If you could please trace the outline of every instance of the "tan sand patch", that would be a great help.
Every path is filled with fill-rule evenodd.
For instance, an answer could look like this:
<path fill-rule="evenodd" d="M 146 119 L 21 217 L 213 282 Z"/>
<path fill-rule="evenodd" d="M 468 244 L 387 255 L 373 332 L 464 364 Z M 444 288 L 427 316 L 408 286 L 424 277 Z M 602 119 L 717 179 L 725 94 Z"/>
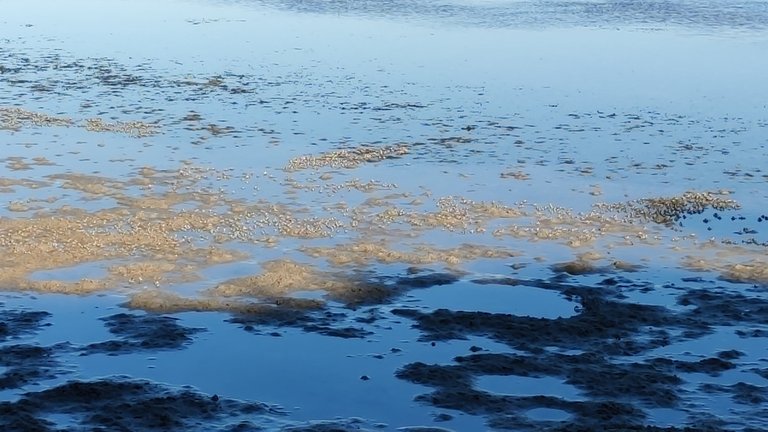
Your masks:
<path fill-rule="evenodd" d="M 257 275 L 233 279 L 220 284 L 207 292 L 208 295 L 226 297 L 251 297 L 268 300 L 283 299 L 298 291 L 324 291 L 328 297 L 350 304 L 369 303 L 379 303 L 392 296 L 397 290 L 396 288 L 350 277 L 344 274 L 320 270 L 310 265 L 298 263 L 290 260 L 274 260 L 262 264 L 263 273 Z"/>
<path fill-rule="evenodd" d="M 112 196 L 120 192 L 126 186 L 121 182 L 107 177 L 82 174 L 66 173 L 68 174 L 60 174 L 50 175 L 46 177 L 51 180 L 60 181 L 60 187 L 66 189 L 72 189 L 92 195 L 107 196 Z"/>
<path fill-rule="evenodd" d="M 709 208 L 720 211 L 739 209 L 740 205 L 734 200 L 726 198 L 727 194 L 723 192 L 702 192 L 688 191 L 679 196 L 646 198 L 636 200 L 624 203 L 610 204 L 600 204 L 595 207 L 604 211 L 617 211 L 626 213 L 634 219 L 651 221 L 660 224 L 670 225 L 683 216 L 691 214 L 698 214 Z"/>
<path fill-rule="evenodd" d="M 325 305 L 324 301 L 311 299 L 291 299 L 285 298 L 270 303 L 247 301 L 237 299 L 216 297 L 198 297 L 194 298 L 184 297 L 170 291 L 155 289 L 146 289 L 132 294 L 126 304 L 128 307 L 147 311 L 163 313 L 173 313 L 193 311 L 205 311 L 228 312 L 246 315 L 280 315 L 279 310 L 309 311 L 320 309 Z"/>
<path fill-rule="evenodd" d="M 682 261 L 682 265 L 687 268 L 696 271 L 714 271 L 720 273 L 720 276 L 725 280 L 738 283 L 751 283 L 768 285 L 768 261 L 765 257 L 759 258 L 740 257 L 736 256 L 728 258 L 722 257 L 714 259 L 691 256 L 687 256 Z"/>
<path fill-rule="evenodd" d="M 292 179 L 289 179 L 283 184 L 291 189 L 330 194 L 355 190 L 366 193 L 370 193 L 383 190 L 392 190 L 397 188 L 396 184 L 380 182 L 382 181 L 371 180 L 364 182 L 358 179 L 349 180 L 339 184 L 329 183 L 302 183 Z M 324 176 L 320 176 L 319 179 L 322 181 Z M 326 176 L 326 179 L 331 178 Z"/>
<path fill-rule="evenodd" d="M 0 107 L 0 129 L 13 130 L 18 130 L 27 125 L 31 125 L 41 127 L 64 126 L 69 126 L 74 123 L 69 117 L 59 117 L 31 111 L 15 107 Z"/>
<path fill-rule="evenodd" d="M 438 263 L 444 263 L 450 265 L 456 265 L 463 262 L 481 259 L 502 259 L 518 256 L 522 254 L 504 248 L 467 244 L 454 248 L 441 249 L 432 246 L 422 245 L 416 247 L 411 251 L 395 250 L 381 243 L 361 242 L 342 244 L 331 247 L 303 247 L 299 250 L 311 257 L 327 259 L 329 263 L 337 266 L 358 265 L 366 265 L 374 262 L 390 264 L 397 263 L 420 265 Z"/>
<path fill-rule="evenodd" d="M 292 251 L 339 267 L 366 266 L 375 263 L 420 265 L 440 263 L 454 267 L 479 259 L 504 259 L 521 255 L 507 248 L 483 245 L 493 233 L 494 242 L 507 236 L 526 241 L 547 241 L 602 253 L 614 245 L 665 243 L 670 251 L 686 249 L 662 227 L 647 224 L 641 213 L 616 211 L 637 208 L 642 204 L 655 209 L 658 201 L 642 201 L 597 207 L 585 214 L 550 205 L 508 204 L 449 197 L 423 202 L 404 192 L 370 197 L 355 208 L 341 201 L 311 208 L 300 202 L 278 203 L 264 199 L 254 202 L 232 198 L 222 189 L 200 187 L 212 181 L 248 181 L 250 175 L 185 165 L 179 170 L 162 171 L 149 167 L 138 168 L 133 178 L 121 179 L 74 173 L 48 175 L 48 183 L 0 178 L 0 187 L 35 188 L 53 186 L 78 192 L 88 199 L 113 198 L 114 207 L 95 211 L 66 205 L 58 207 L 43 206 L 27 218 L 0 218 L 0 283 L 9 288 L 81 292 L 92 290 L 158 285 L 169 286 L 198 279 L 200 270 L 212 265 L 242 261 L 249 255 L 227 244 L 233 242 L 252 247 L 273 247 L 289 237 L 297 243 Z M 291 261 L 276 261 L 265 264 L 263 274 L 221 284 L 210 293 L 221 296 L 285 297 L 297 290 L 321 290 L 330 297 L 353 303 L 387 298 L 392 295 L 390 288 Z M 38 270 L 50 270 L 97 262 L 110 262 L 107 275 L 91 282 L 31 281 L 28 276 Z M 719 196 L 687 193 L 679 199 L 667 199 L 675 210 L 694 211 L 705 205 L 730 209 L 738 204 Z M 450 230 L 468 240 L 459 246 L 445 249 L 418 240 L 432 230 Z M 26 200 L 9 201 L 7 209 L 18 212 L 34 211 L 36 207 Z M 581 255 L 572 266 L 608 268 L 590 264 L 600 258 Z M 757 266 L 722 269 L 741 274 L 749 270 L 759 279 Z M 617 261 L 612 270 L 630 271 L 633 265 Z M 311 240 L 326 238 L 336 239 L 330 244 L 312 245 Z M 707 247 L 725 250 L 728 245 L 707 243 Z M 140 193 L 129 193 L 138 186 Z"/>
<path fill-rule="evenodd" d="M 258 275 L 230 280 L 215 287 L 210 293 L 222 296 L 242 296 L 246 295 L 258 297 L 265 297 L 284 296 L 298 290 L 328 290 L 336 284 L 333 280 L 311 266 L 288 260 L 279 260 L 262 263 L 263 273 Z"/>
<path fill-rule="evenodd" d="M 616 244 L 631 245 L 640 243 L 647 244 L 657 243 L 656 235 L 658 231 L 637 223 L 633 218 L 603 213 L 598 209 L 585 213 L 576 213 L 569 209 L 548 205 L 550 206 L 534 206 L 534 211 L 527 213 L 525 218 L 513 224 L 493 230 L 493 235 L 499 237 L 509 236 L 520 239 L 526 239 L 532 241 L 554 241 L 574 248 L 593 247 L 597 240 L 611 240 Z"/>
<path fill-rule="evenodd" d="M 20 157 L 9 157 L 5 159 L 6 164 L 6 168 L 13 171 L 23 171 L 32 169 L 32 165 L 25 160 L 27 159 Z"/>
<path fill-rule="evenodd" d="M 277 225 L 278 232 L 284 236 L 309 239 L 314 238 L 331 237 L 336 232 L 346 225 L 337 218 L 316 218 L 300 219 L 292 218 L 284 218 L 280 219 Z"/>
<path fill-rule="evenodd" d="M 85 129 L 92 132 L 106 132 L 127 134 L 136 137 L 145 137 L 154 135 L 159 132 L 158 127 L 155 125 L 139 121 L 134 121 L 124 122 L 120 121 L 110 122 L 106 122 L 100 118 L 93 118 L 85 120 Z"/>
<path fill-rule="evenodd" d="M 7 209 L 12 212 L 24 212 L 28 211 L 32 208 L 31 207 L 25 203 L 17 201 L 13 201 L 6 206 Z"/>
<path fill-rule="evenodd" d="M 31 281 L 27 280 L 19 281 L 18 288 L 24 290 L 51 293 L 73 294 L 84 295 L 99 292 L 108 289 L 108 284 L 104 280 L 86 279 L 82 279 L 75 282 L 68 282 L 56 280 L 40 281 Z"/>
<path fill-rule="evenodd" d="M 498 203 L 492 202 L 476 202 L 465 198 L 449 197 L 444 197 L 437 200 L 435 211 L 429 211 L 425 212 L 392 206 L 374 215 L 373 222 L 379 226 L 397 223 L 405 223 L 415 228 L 426 229 L 445 229 L 451 231 L 458 231 L 470 233 L 483 233 L 488 222 L 497 219 L 517 218 L 525 215 L 521 210 Z M 381 206 L 385 201 L 370 200 L 365 203 L 371 207 Z"/>
<path fill-rule="evenodd" d="M 178 271 L 177 265 L 169 262 L 139 262 L 125 265 L 119 265 L 111 266 L 108 270 L 110 274 L 130 283 L 142 283 L 151 281 L 159 283 L 167 274 Z"/>
<path fill-rule="evenodd" d="M 409 152 L 409 146 L 405 144 L 379 147 L 367 146 L 362 146 L 351 149 L 347 149 L 328 152 L 317 155 L 306 155 L 291 159 L 284 169 L 287 171 L 295 171 L 325 167 L 351 169 L 366 163 L 372 163 L 382 161 L 388 159 L 399 158 Z"/>
<path fill-rule="evenodd" d="M 25 219 L 0 218 L 0 249 L 3 253 L 0 259 L 0 282 L 7 288 L 80 292 L 96 289 L 113 288 L 145 281 L 149 283 L 164 281 L 174 282 L 194 280 L 198 269 L 211 265 L 242 260 L 246 254 L 216 246 L 218 241 L 229 241 L 244 232 L 241 222 L 234 216 L 198 211 L 147 211 L 137 206 L 125 206 L 97 211 L 88 211 L 67 206 Z M 107 260 L 128 260 L 125 265 L 111 267 L 109 276 L 92 284 L 77 284 L 53 281 L 42 282 L 28 280 L 29 275 L 38 270 L 64 268 L 86 263 Z M 120 184 L 96 189 L 76 187 L 92 194 L 109 193 Z"/>

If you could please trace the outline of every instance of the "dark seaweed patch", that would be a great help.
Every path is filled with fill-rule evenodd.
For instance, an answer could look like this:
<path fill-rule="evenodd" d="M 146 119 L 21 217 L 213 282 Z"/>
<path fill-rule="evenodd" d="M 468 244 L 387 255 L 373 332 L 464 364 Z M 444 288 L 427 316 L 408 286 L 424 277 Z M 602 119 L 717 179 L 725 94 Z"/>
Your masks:
<path fill-rule="evenodd" d="M 0 426 L 5 430 L 52 430 L 49 423 L 40 418 L 51 413 L 69 415 L 76 419 L 80 427 L 88 427 L 94 430 L 133 431 L 166 430 L 198 430 L 200 422 L 205 422 L 207 430 L 217 430 L 216 424 L 225 422 L 231 418 L 261 414 L 280 414 L 279 410 L 262 403 L 248 403 L 205 395 L 188 389 L 178 390 L 141 380 L 115 379 L 102 379 L 93 381 L 73 381 L 39 392 L 26 393 L 17 402 L 0 402 Z"/>
<path fill-rule="evenodd" d="M 289 327 L 302 329 L 307 332 L 322 334 L 328 336 L 344 338 L 363 338 L 373 333 L 360 327 L 346 326 L 342 324 L 347 317 L 344 313 L 329 311 L 309 311 L 301 309 L 295 309 L 284 307 L 276 307 L 262 310 L 256 314 L 238 314 L 228 320 L 230 322 L 243 325 L 244 329 L 250 332 L 258 334 L 266 334 L 275 331 L 262 329 L 262 327 L 272 328 Z"/>
<path fill-rule="evenodd" d="M 427 288 L 435 286 L 448 285 L 456 282 L 460 279 L 457 275 L 449 273 L 429 273 L 429 274 L 404 277 L 398 279 L 398 284 L 413 288 Z"/>
<path fill-rule="evenodd" d="M 49 313 L 41 311 L 30 311 L 4 310 L 0 312 L 0 342 L 15 338 L 27 333 L 34 332 L 44 325 L 42 321 L 51 316 Z"/>
<path fill-rule="evenodd" d="M 62 345 L 50 347 L 42 347 L 31 345 L 21 344 L 0 347 L 0 365 L 8 369 L 0 374 L 0 389 L 6 389 L 19 388 L 25 385 L 53 378 L 58 375 L 57 367 L 58 363 L 55 358 L 56 352 L 66 347 Z"/>
<path fill-rule="evenodd" d="M 352 326 L 345 324 L 350 320 L 360 324 L 373 324 L 382 317 L 376 308 L 370 308 L 351 317 L 348 310 L 370 304 L 378 305 L 389 302 L 411 289 L 420 289 L 451 284 L 459 280 L 457 274 L 434 272 L 388 278 L 393 283 L 386 283 L 361 276 L 355 279 L 347 290 L 330 296 L 334 299 L 344 303 L 345 308 L 341 309 L 324 308 L 322 302 L 310 299 L 282 297 L 276 300 L 274 305 L 260 305 L 257 313 L 239 313 L 227 321 L 243 325 L 247 331 L 260 334 L 265 332 L 262 327 L 289 327 L 298 328 L 308 332 L 343 338 L 364 338 L 374 333 L 359 326 Z"/>
<path fill-rule="evenodd" d="M 506 314 L 454 311 L 443 309 L 427 312 L 402 308 L 392 311 L 396 315 L 413 319 L 424 340 L 466 339 L 470 335 L 485 336 L 506 344 L 522 353 L 480 353 L 454 358 L 455 363 L 445 365 L 416 362 L 406 365 L 396 373 L 399 378 L 432 387 L 434 392 L 418 396 L 417 400 L 436 406 L 488 417 L 489 425 L 502 429 L 523 430 L 679 430 L 649 427 L 644 409 L 659 408 L 683 409 L 685 374 L 698 373 L 714 376 L 740 367 L 738 360 L 746 354 L 736 349 L 726 347 L 710 356 L 691 361 L 653 355 L 653 350 L 681 341 L 699 338 L 711 333 L 714 326 L 764 325 L 768 320 L 768 302 L 720 287 L 707 290 L 687 289 L 678 298 L 679 303 L 690 308 L 676 311 L 665 307 L 624 302 L 622 291 L 643 286 L 617 277 L 613 283 L 589 287 L 559 283 L 557 277 L 551 281 L 507 279 L 509 284 L 534 286 L 558 291 L 582 304 L 580 314 L 566 318 L 548 319 Z M 477 389 L 474 385 L 476 377 L 489 375 L 530 377 L 534 378 L 555 377 L 582 391 L 586 400 L 567 400 L 559 397 L 500 395 Z M 704 385 L 701 391 L 730 394 L 735 402 L 751 405 L 763 403 L 768 395 L 766 388 L 746 383 L 731 386 Z M 567 420 L 547 423 L 530 419 L 522 413 L 535 408 L 561 410 L 571 415 Z M 712 419 L 702 419 L 701 426 L 695 412 L 690 412 L 690 421 L 700 430 L 728 430 L 725 426 Z M 557 350 L 578 351 L 578 354 L 563 354 Z M 477 283 L 494 283 L 495 279 L 483 279 Z M 756 374 L 765 375 L 764 370 L 757 369 Z"/>
<path fill-rule="evenodd" d="M 394 309 L 393 314 L 413 319 L 417 322 L 416 327 L 423 331 L 425 339 L 432 340 L 463 339 L 470 334 L 488 336 L 521 350 L 540 351 L 542 346 L 556 346 L 569 349 L 583 348 L 585 344 L 596 345 L 606 354 L 625 355 L 636 354 L 652 348 L 669 345 L 670 335 L 662 328 L 677 324 L 664 307 L 625 303 L 604 299 L 594 294 L 583 293 L 581 300 L 583 308 L 582 313 L 568 318 L 549 319 L 483 312 L 453 311 L 441 309 L 430 312 L 422 312 L 410 309 Z M 635 337 L 642 334 L 643 338 Z"/>
<path fill-rule="evenodd" d="M 708 383 L 702 384 L 700 387 L 701 390 L 708 393 L 713 393 L 730 394 L 734 401 L 742 404 L 753 405 L 759 405 L 768 402 L 768 387 L 755 385 L 741 382 L 731 385 L 723 385 Z"/>
<path fill-rule="evenodd" d="M 703 290 L 699 289 L 689 291 L 678 297 L 678 303 L 685 306 L 695 306 L 695 309 L 688 313 L 688 317 L 712 325 L 730 326 L 739 323 L 768 324 L 768 300 L 756 297 L 749 297 L 743 294 L 731 292 L 721 289 Z"/>
<path fill-rule="evenodd" d="M 120 339 L 93 343 L 83 348 L 83 355 L 98 353 L 106 353 L 112 355 L 123 354 L 138 351 L 169 350 L 178 349 L 192 341 L 192 335 L 203 330 L 198 328 L 188 328 L 177 323 L 178 319 L 172 317 L 152 315 L 138 315 L 122 313 L 102 318 L 111 333 L 120 337 Z"/>
<path fill-rule="evenodd" d="M 564 379 L 566 383 L 580 388 L 589 396 L 596 399 L 607 399 L 625 402 L 639 401 L 643 405 L 654 407 L 669 407 L 678 402 L 679 398 L 674 388 L 683 382 L 670 367 L 658 367 L 654 362 L 614 364 L 602 356 L 591 353 L 576 355 L 569 355 L 546 353 L 532 356 L 522 355 L 488 353 L 455 358 L 457 365 L 442 366 L 417 363 L 408 365 L 398 372 L 399 377 L 430 386 L 444 389 L 449 382 L 451 387 L 461 388 L 470 386 L 474 377 L 482 375 L 514 375 L 528 377 L 554 376 Z"/>
<path fill-rule="evenodd" d="M 616 363 L 607 357 L 592 353 L 573 355 L 550 353 L 527 355 L 484 353 L 455 358 L 454 365 L 431 365 L 418 362 L 407 365 L 396 372 L 399 378 L 435 388 L 432 393 L 418 396 L 417 400 L 442 408 L 458 410 L 477 415 L 488 415 L 490 425 L 501 429 L 524 430 L 541 430 L 542 425 L 518 414 L 536 408 L 546 408 L 564 411 L 572 415 L 565 427 L 544 430 L 623 430 L 686 430 L 674 428 L 656 428 L 644 426 L 646 415 L 641 408 L 676 407 L 681 402 L 680 387 L 684 382 L 676 373 L 681 372 L 695 372 L 716 373 L 736 366 L 720 359 L 712 358 L 696 362 L 688 362 L 659 358 L 641 362 Z M 550 376 L 562 378 L 565 383 L 580 388 L 589 399 L 583 400 L 570 400 L 559 397 L 500 395 L 476 389 L 473 385 L 475 377 L 485 375 L 513 375 L 536 378 Z M 733 388 L 712 388 L 707 391 L 733 392 L 735 399 L 758 403 L 765 394 L 765 389 L 741 383 Z M 702 430 L 722 430 L 714 428 Z"/>

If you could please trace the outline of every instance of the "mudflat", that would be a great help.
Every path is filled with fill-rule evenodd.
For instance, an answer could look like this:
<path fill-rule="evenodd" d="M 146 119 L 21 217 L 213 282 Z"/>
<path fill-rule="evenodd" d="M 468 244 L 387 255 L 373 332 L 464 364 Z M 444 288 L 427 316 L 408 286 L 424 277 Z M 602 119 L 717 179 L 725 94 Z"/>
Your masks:
<path fill-rule="evenodd" d="M 767 110 L 768 8 L 764 2 L 681 1 L 676 3 L 505 1 L 330 2 L 251 1 L 83 2 L 6 2 L 0 58 L 0 334 L 0 429 L 12 431 L 105 430 L 337 431 L 592 430 L 763 430 L 768 428 L 768 170 Z"/>

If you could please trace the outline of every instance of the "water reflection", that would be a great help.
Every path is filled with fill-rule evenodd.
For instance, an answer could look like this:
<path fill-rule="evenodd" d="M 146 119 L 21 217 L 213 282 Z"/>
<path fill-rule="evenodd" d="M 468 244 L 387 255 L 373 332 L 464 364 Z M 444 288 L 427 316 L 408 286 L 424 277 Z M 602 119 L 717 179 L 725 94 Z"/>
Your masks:
<path fill-rule="evenodd" d="M 306 13 L 365 16 L 370 17 L 395 17 L 483 27 L 549 27 L 574 26 L 583 27 L 638 26 L 642 27 L 673 26 L 701 29 L 765 29 L 768 25 L 768 3 L 760 1 L 743 1 L 725 2 L 710 0 L 664 1 L 636 1 L 616 0 L 612 1 L 486 0 L 398 0 L 376 1 L 326 0 L 219 0 L 223 3 L 233 3 L 267 5 L 275 8 Z"/>

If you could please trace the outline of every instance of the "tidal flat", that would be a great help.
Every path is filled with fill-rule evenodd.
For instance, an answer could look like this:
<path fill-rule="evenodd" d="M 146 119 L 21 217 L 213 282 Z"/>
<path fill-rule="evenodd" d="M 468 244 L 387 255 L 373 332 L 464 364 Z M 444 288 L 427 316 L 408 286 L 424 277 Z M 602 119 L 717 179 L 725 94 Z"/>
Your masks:
<path fill-rule="evenodd" d="M 768 2 L 471 0 L 363 1 L 225 0 L 6 2 L 0 18 L 0 429 L 7 431 L 361 431 L 760 431 L 768 428 L 768 84 Z"/>

